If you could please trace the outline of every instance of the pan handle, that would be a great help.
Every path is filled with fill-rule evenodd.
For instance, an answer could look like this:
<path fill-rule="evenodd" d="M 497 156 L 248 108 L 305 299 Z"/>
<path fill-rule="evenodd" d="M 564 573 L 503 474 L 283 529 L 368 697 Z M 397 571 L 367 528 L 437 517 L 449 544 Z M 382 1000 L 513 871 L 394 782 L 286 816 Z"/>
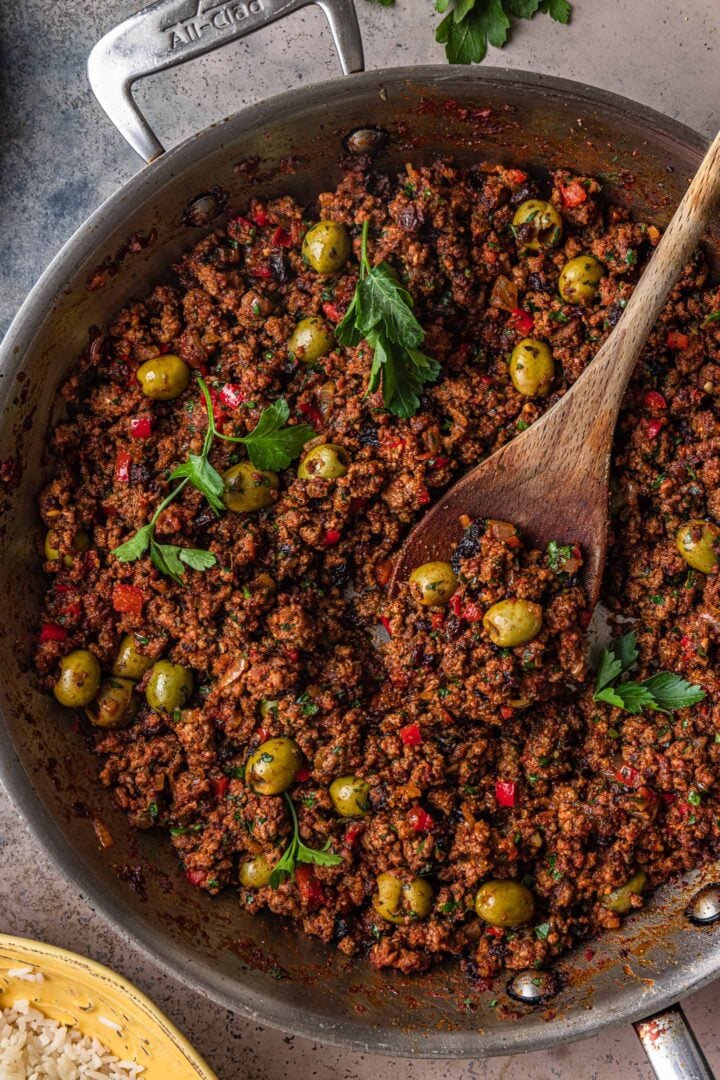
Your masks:
<path fill-rule="evenodd" d="M 670 1007 L 636 1023 L 634 1027 L 656 1076 L 660 1080 L 714 1080 L 714 1075 L 679 1004 Z"/>
<path fill-rule="evenodd" d="M 88 61 L 88 78 L 94 94 L 111 121 L 139 155 L 149 163 L 165 151 L 132 97 L 131 88 L 136 79 L 161 71 L 199 56 L 220 46 L 243 37 L 312 3 L 321 8 L 327 18 L 344 75 L 364 70 L 363 46 L 353 0 L 156 0 L 107 33 L 93 48 Z"/>

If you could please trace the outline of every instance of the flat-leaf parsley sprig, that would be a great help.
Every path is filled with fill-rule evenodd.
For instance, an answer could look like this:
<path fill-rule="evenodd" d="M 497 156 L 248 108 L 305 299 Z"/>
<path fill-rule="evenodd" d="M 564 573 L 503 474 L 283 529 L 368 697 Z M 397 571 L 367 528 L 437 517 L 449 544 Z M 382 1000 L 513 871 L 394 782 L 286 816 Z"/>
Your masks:
<path fill-rule="evenodd" d="M 612 642 L 610 647 L 602 650 L 594 701 L 601 701 L 622 709 L 631 714 L 639 714 L 645 709 L 663 712 L 669 712 L 696 704 L 706 697 L 705 691 L 670 672 L 660 672 L 640 682 L 624 679 L 636 662 L 638 654 L 635 632 L 631 632 Z"/>
<path fill-rule="evenodd" d="M 571 4 L 566 0 L 436 0 L 436 11 L 446 16 L 436 29 L 436 41 L 445 45 L 447 58 L 451 64 L 468 64 L 481 62 L 485 57 L 488 43 L 499 48 L 505 45 L 511 25 L 510 18 L 529 19 L 539 12 L 547 13 L 557 22 L 567 24 L 571 19 Z"/>
<path fill-rule="evenodd" d="M 285 879 L 293 876 L 298 862 L 327 866 L 339 865 L 343 861 L 341 856 L 329 851 L 330 843 L 329 839 L 322 849 L 318 850 L 307 847 L 300 838 L 297 816 L 293 802 L 290 796 L 285 791 L 284 796 L 290 812 L 293 826 L 293 835 L 291 841 L 270 875 L 269 883 L 273 889 L 277 889 Z"/>
<path fill-rule="evenodd" d="M 351 304 L 336 331 L 336 338 L 345 346 L 358 346 L 364 339 L 373 350 L 373 361 L 366 394 L 373 394 L 382 383 L 383 402 L 388 411 L 404 419 L 413 416 L 420 406 L 420 395 L 425 384 L 434 381 L 440 373 L 439 363 L 419 350 L 426 333 L 412 312 L 413 300 L 409 293 L 401 284 L 394 270 L 385 260 L 371 268 L 367 255 L 369 223 L 366 219 L 362 229 L 360 276 Z"/>
<path fill-rule="evenodd" d="M 282 398 L 263 410 L 255 428 L 245 436 L 229 436 L 218 431 L 210 392 L 203 378 L 197 378 L 207 408 L 208 424 L 200 454 L 192 454 L 172 471 L 168 479 L 181 481 L 157 507 L 150 522 L 137 531 L 130 539 L 113 550 L 113 554 L 122 562 L 135 561 L 148 552 L 152 562 L 162 574 L 180 582 L 187 566 L 202 572 L 215 565 L 217 560 L 214 554 L 206 550 L 159 543 L 155 536 L 155 527 L 160 514 L 178 497 L 187 484 L 201 492 L 212 509 L 218 514 L 226 509 L 223 500 L 224 483 L 221 476 L 208 459 L 215 438 L 245 445 L 251 463 L 259 470 L 279 470 L 287 467 L 300 452 L 305 443 L 317 433 L 308 425 L 285 426 L 290 413 L 288 403 Z"/>

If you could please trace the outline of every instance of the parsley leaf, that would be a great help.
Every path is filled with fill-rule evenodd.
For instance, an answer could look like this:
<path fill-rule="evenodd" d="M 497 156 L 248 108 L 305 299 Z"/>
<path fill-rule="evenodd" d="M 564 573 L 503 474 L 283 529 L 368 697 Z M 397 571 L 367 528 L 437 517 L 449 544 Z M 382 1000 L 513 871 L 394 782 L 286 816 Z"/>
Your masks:
<path fill-rule="evenodd" d="M 150 545 L 154 524 L 147 524 L 139 529 L 130 539 L 113 550 L 113 553 L 119 561 L 128 562 L 135 561 L 143 555 Z"/>
<path fill-rule="evenodd" d="M 643 685 L 653 695 L 656 709 L 669 711 L 690 706 L 703 700 L 706 696 L 704 690 L 669 672 L 661 672 L 644 681 Z"/>
<path fill-rule="evenodd" d="M 402 418 L 412 417 L 420 406 L 420 396 L 426 383 L 434 381 L 440 373 L 439 363 L 419 350 L 426 334 L 412 311 L 413 299 L 400 281 L 394 269 L 384 261 L 372 268 L 367 257 L 367 242 L 370 222 L 366 220 L 363 225 L 360 276 L 353 299 L 343 319 L 336 329 L 336 338 L 346 346 L 357 346 L 364 338 L 373 350 L 373 360 L 366 394 L 373 394 L 382 384 L 383 402 L 388 411 Z"/>
<path fill-rule="evenodd" d="M 245 445 L 251 462 L 257 469 L 278 471 L 287 467 L 300 453 L 305 443 L 316 435 L 315 430 L 307 424 L 284 427 L 289 415 L 289 408 L 285 399 L 280 398 L 272 405 L 264 409 L 255 428 L 247 436 L 232 438 L 220 435 L 229 441 L 239 442 Z"/>
<path fill-rule="evenodd" d="M 571 4 L 566 0 L 436 0 L 436 11 L 441 14 L 448 13 L 436 29 L 436 41 L 445 45 L 447 58 L 451 64 L 463 64 L 478 63 L 484 59 L 489 44 L 499 48 L 505 45 L 511 25 L 510 18 L 530 19 L 538 12 L 546 13 L 558 23 L 569 23 L 571 14 Z"/>
<path fill-rule="evenodd" d="M 293 802 L 286 791 L 284 796 L 290 812 L 293 826 L 293 836 L 288 846 L 280 859 L 276 864 L 270 876 L 269 885 L 276 890 L 285 879 L 294 875 L 296 864 L 300 862 L 328 866 L 338 865 L 342 863 L 342 857 L 329 851 L 330 841 L 320 850 L 309 848 L 300 840 L 297 816 Z"/>
<path fill-rule="evenodd" d="M 191 485 L 203 494 L 212 508 L 221 512 L 224 508 L 222 497 L 224 488 L 222 477 L 209 462 L 205 453 L 201 455 L 190 454 L 187 461 L 176 467 L 170 475 L 169 479 L 176 479 L 187 477 Z"/>
<path fill-rule="evenodd" d="M 631 714 L 640 714 L 644 708 L 655 708 L 653 694 L 640 683 L 627 681 L 599 691 L 594 695 L 594 700 L 606 702 Z"/>
<path fill-rule="evenodd" d="M 604 702 L 632 714 L 639 714 L 645 709 L 668 712 L 688 707 L 703 700 L 706 695 L 701 687 L 693 685 L 672 672 L 660 672 L 640 682 L 630 680 L 618 681 L 629 672 L 637 660 L 638 654 L 635 633 L 631 632 L 613 641 L 610 647 L 602 650 L 594 700 Z"/>
<path fill-rule="evenodd" d="M 216 564 L 217 560 L 215 555 L 207 550 L 181 547 L 178 549 L 180 561 L 195 570 L 204 570 L 209 568 Z"/>
<path fill-rule="evenodd" d="M 541 0 L 537 10 L 541 12 L 549 14 L 552 19 L 562 24 L 567 24 L 570 22 L 572 9 L 569 0 Z"/>

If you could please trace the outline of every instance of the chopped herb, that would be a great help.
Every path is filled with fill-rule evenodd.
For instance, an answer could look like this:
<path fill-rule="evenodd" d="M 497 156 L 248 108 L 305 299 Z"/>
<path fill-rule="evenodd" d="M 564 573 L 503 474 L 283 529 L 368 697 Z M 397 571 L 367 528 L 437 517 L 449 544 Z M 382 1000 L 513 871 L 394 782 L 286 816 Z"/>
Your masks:
<path fill-rule="evenodd" d="M 612 642 L 610 648 L 602 651 L 594 700 L 605 702 L 632 714 L 639 714 L 645 709 L 668 712 L 688 707 L 705 699 L 705 691 L 670 672 L 660 672 L 641 682 L 619 680 L 631 670 L 638 656 L 635 633 L 631 632 Z"/>
<path fill-rule="evenodd" d="M 263 411 L 256 426 L 246 437 L 225 436 L 217 430 L 211 396 L 205 381 L 199 376 L 197 380 L 207 407 L 208 424 L 200 454 L 192 454 L 171 472 L 168 479 L 181 481 L 158 506 L 149 523 L 139 529 L 130 539 L 113 550 L 113 554 L 122 562 L 135 561 L 148 552 L 152 562 L 162 574 L 180 583 L 186 566 L 202 572 L 216 565 L 216 555 L 206 550 L 159 543 L 155 538 L 155 526 L 160 515 L 180 494 L 188 483 L 202 493 L 216 514 L 224 511 L 223 493 L 224 487 L 223 479 L 209 461 L 209 454 L 215 438 L 245 445 L 251 462 L 259 470 L 277 470 L 287 467 L 300 452 L 303 445 L 316 434 L 309 425 L 284 426 L 290 414 L 287 402 L 281 398 Z"/>
<path fill-rule="evenodd" d="M 287 878 L 293 876 L 298 862 L 327 866 L 342 864 L 342 857 L 329 851 L 330 841 L 319 851 L 308 847 L 300 840 L 297 816 L 293 802 L 289 795 L 285 791 L 284 796 L 290 812 L 293 828 L 293 835 L 291 841 L 270 875 L 270 885 L 274 890 Z"/>
<path fill-rule="evenodd" d="M 549 923 L 545 922 L 535 927 L 535 934 L 538 940 L 542 940 L 543 941 L 547 939 L 551 930 L 551 927 Z"/>
<path fill-rule="evenodd" d="M 412 417 L 420 407 L 420 398 L 424 385 L 437 379 L 441 369 L 438 362 L 419 351 L 426 333 L 412 312 L 412 297 L 401 284 L 394 269 L 385 261 L 372 268 L 367 257 L 368 220 L 363 223 L 360 275 L 353 299 L 336 331 L 337 339 L 346 346 L 358 346 L 364 339 L 373 349 L 373 359 L 366 396 L 373 393 L 382 385 L 383 403 L 389 412 L 404 418 Z"/>

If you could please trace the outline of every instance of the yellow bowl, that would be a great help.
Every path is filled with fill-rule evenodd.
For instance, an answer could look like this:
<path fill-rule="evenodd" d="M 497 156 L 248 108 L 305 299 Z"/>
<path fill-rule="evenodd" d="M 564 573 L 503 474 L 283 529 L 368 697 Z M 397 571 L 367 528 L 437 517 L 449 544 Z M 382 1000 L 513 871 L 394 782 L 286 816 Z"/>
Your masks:
<path fill-rule="evenodd" d="M 145 1066 L 140 1080 L 219 1080 L 171 1021 L 135 986 L 108 968 L 82 956 L 44 943 L 0 934 L 0 1005 L 6 1008 L 15 1001 L 22 999 L 51 1019 L 77 1028 L 83 1035 L 94 1036 L 121 1060 L 129 1060 Z M 29 966 L 43 975 L 43 982 L 30 981 L 8 974 L 12 970 Z"/>

